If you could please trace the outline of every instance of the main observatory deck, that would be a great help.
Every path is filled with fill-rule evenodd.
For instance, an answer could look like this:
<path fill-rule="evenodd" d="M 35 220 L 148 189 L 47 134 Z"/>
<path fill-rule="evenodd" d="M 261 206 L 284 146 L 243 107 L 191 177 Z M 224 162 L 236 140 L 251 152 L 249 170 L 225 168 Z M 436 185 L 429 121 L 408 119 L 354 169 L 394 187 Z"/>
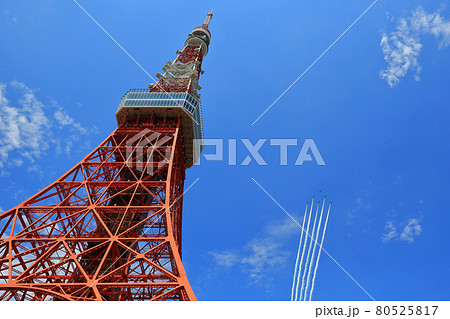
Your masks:
<path fill-rule="evenodd" d="M 186 156 L 186 168 L 191 167 L 198 159 L 203 148 L 203 128 L 201 106 L 200 101 L 190 94 L 185 92 L 178 93 L 172 92 L 152 92 L 148 89 L 131 89 L 125 93 L 120 102 L 116 115 L 117 124 L 120 125 L 126 118 L 145 117 L 152 115 L 164 117 L 176 117 L 180 116 L 182 120 L 182 126 L 184 138 L 184 145 Z"/>

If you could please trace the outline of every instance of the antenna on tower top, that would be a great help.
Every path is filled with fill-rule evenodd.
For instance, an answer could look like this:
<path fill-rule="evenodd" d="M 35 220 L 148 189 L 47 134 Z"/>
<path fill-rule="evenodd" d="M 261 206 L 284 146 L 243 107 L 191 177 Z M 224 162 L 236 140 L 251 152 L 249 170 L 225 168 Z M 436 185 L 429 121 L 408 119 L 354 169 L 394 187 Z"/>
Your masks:
<path fill-rule="evenodd" d="M 188 38 L 185 43 L 185 47 L 188 46 L 201 46 L 202 57 L 205 57 L 208 52 L 208 48 L 211 40 L 211 33 L 208 28 L 213 14 L 213 9 L 207 15 L 202 25 L 198 27 L 194 28 L 194 29 L 188 36 Z"/>
<path fill-rule="evenodd" d="M 202 28 L 208 29 L 208 27 L 210 23 L 211 19 L 213 15 L 213 9 L 211 9 L 211 10 L 207 15 L 202 25 Z"/>

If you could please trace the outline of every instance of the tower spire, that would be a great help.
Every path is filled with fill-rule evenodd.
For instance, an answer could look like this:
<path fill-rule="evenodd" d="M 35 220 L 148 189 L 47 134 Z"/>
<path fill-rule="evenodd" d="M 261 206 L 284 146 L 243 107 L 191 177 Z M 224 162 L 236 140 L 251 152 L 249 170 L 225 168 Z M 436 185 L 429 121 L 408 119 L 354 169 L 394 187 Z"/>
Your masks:
<path fill-rule="evenodd" d="M 202 25 L 202 28 L 207 29 L 208 29 L 208 27 L 212 18 L 213 14 L 213 9 L 211 9 L 211 10 L 207 15 Z"/>
<path fill-rule="evenodd" d="M 205 57 L 207 55 L 209 46 L 211 39 L 211 33 L 208 28 L 213 15 L 213 9 L 207 15 L 202 25 L 198 27 L 194 28 L 194 29 L 188 36 L 188 38 L 185 43 L 185 47 L 188 46 L 201 46 L 202 53 L 202 57 Z"/>

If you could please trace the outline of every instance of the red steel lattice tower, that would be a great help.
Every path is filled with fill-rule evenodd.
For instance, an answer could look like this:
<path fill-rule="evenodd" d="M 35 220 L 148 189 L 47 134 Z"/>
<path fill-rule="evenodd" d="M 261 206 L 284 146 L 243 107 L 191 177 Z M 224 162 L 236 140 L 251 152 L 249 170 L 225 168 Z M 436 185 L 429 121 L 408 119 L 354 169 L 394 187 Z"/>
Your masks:
<path fill-rule="evenodd" d="M 0 300 L 196 300 L 182 264 L 181 253 L 182 205 L 184 188 L 185 170 L 196 162 L 201 153 L 203 134 L 198 80 L 201 73 L 202 60 L 207 54 L 211 36 L 208 28 L 212 15 L 211 11 L 202 25 L 190 33 L 183 49 L 173 62 L 169 61 L 163 68 L 164 74 L 157 74 L 158 82 L 145 89 L 131 89 L 123 96 L 116 114 L 118 128 L 85 158 L 55 182 L 14 208 L 0 215 Z"/>

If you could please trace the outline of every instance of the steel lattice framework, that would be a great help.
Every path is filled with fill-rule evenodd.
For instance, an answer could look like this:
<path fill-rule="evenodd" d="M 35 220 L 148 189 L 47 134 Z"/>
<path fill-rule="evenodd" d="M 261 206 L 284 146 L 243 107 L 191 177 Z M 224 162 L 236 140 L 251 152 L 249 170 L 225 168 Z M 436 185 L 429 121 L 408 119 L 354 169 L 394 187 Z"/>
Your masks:
<path fill-rule="evenodd" d="M 149 90 L 139 90 L 140 94 L 157 94 L 135 97 L 135 90 L 126 94 L 117 113 L 118 128 L 86 157 L 55 182 L 14 208 L 0 215 L 0 300 L 195 300 L 195 296 L 189 284 L 181 259 L 182 210 L 185 170 L 196 161 L 193 143 L 195 139 L 201 138 L 201 127 L 194 117 L 201 113 L 197 91 L 202 59 L 207 53 L 210 37 L 208 26 L 213 12 L 210 12 L 202 26 L 194 29 L 176 60 L 163 68 L 167 73 Z M 198 105 L 196 111 L 189 108 Z"/>

